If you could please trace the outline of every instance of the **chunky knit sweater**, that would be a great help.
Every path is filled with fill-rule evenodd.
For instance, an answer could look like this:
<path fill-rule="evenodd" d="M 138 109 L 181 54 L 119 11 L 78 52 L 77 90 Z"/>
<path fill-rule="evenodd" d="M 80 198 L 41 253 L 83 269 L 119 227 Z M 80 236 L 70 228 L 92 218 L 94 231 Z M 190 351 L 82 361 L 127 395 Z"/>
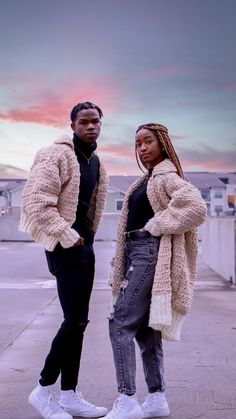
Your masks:
<path fill-rule="evenodd" d="M 67 135 L 56 141 L 51 146 L 39 150 L 36 156 L 23 192 L 22 200 L 21 217 L 19 229 L 24 232 L 29 233 L 34 240 L 40 242 L 48 251 L 53 251 L 59 241 L 63 248 L 72 247 L 79 237 L 78 232 L 71 227 L 76 219 L 76 212 L 78 203 L 80 180 L 80 171 L 72 140 Z M 102 164 L 100 163 L 99 181 L 94 189 L 89 210 L 87 215 L 92 220 L 93 230 L 95 234 L 99 224 L 104 206 L 108 184 L 108 178 L 105 170 Z"/>
<path fill-rule="evenodd" d="M 175 167 L 168 158 L 154 168 L 147 186 L 147 195 L 154 212 L 154 217 L 147 222 L 144 228 L 154 236 L 161 236 L 158 258 L 155 270 L 150 309 L 149 326 L 156 330 L 161 330 L 163 339 L 172 340 L 179 340 L 181 327 L 185 316 L 191 307 L 194 281 L 196 274 L 197 250 L 198 236 L 196 228 L 206 219 L 206 206 L 197 189 L 177 175 Z M 127 223 L 129 198 L 133 191 L 143 182 L 146 174 L 131 185 L 127 193 L 123 207 L 118 228 L 118 235 L 116 251 L 114 262 L 114 271 L 112 284 L 113 296 L 115 301 L 120 291 L 120 284 L 124 277 L 125 269 L 125 234 Z"/>

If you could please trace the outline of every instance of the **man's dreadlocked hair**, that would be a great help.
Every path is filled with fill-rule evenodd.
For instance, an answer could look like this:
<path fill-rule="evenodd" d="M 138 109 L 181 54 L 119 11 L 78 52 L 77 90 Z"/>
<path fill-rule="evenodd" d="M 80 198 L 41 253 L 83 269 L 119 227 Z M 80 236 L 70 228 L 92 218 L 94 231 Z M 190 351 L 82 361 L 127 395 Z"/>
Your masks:
<path fill-rule="evenodd" d="M 81 102 L 83 103 L 78 103 L 78 104 L 74 106 L 70 113 L 70 117 L 72 122 L 76 122 L 75 121 L 77 117 L 78 112 L 85 109 L 95 109 L 98 111 L 100 119 L 103 115 L 103 113 L 101 109 L 96 105 L 90 102 Z"/>
<path fill-rule="evenodd" d="M 164 151 L 165 155 L 165 157 L 170 159 L 175 166 L 177 170 L 178 175 L 182 178 L 184 178 L 184 174 L 178 157 L 171 142 L 170 138 L 168 134 L 168 129 L 164 126 L 160 124 L 154 123 L 148 123 L 139 126 L 136 131 L 136 135 L 141 129 L 147 129 L 153 132 L 160 143 Z M 137 163 L 141 170 L 142 170 L 137 152 L 137 146 L 135 150 L 135 151 Z M 141 162 L 145 168 L 148 168 L 142 160 L 141 161 Z"/>

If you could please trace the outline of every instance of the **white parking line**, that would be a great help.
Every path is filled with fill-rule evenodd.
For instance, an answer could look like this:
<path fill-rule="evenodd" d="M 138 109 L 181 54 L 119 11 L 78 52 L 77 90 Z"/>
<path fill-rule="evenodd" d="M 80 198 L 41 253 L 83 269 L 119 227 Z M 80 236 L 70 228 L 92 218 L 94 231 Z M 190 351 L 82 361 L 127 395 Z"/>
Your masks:
<path fill-rule="evenodd" d="M 41 281 L 36 281 L 32 279 L 25 279 L 18 282 L 13 282 L 11 281 L 7 282 L 6 280 L 0 282 L 0 289 L 7 289 L 11 290 L 18 289 L 54 289 L 56 288 L 56 280 L 54 279 L 45 280 Z M 107 284 L 107 280 L 95 280 L 93 289 L 96 290 L 110 290 L 110 288 Z"/>
<path fill-rule="evenodd" d="M 54 280 L 39 281 L 35 281 L 23 280 L 25 281 L 13 282 L 0 282 L 0 289 L 40 289 L 45 288 L 50 289 L 56 288 L 56 281 Z"/>

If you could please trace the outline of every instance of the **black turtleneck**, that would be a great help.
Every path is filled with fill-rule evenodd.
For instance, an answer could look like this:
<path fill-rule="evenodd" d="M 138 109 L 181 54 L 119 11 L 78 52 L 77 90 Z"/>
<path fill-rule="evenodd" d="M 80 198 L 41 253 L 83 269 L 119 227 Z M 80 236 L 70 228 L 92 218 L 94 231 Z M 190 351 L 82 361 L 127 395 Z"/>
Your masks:
<path fill-rule="evenodd" d="M 81 155 L 81 153 L 85 155 L 87 159 L 91 159 L 90 158 L 92 154 L 96 149 L 97 147 L 97 142 L 89 143 L 82 141 L 74 132 L 73 141 L 76 154 L 80 152 Z"/>
<path fill-rule="evenodd" d="M 97 143 L 87 143 L 82 141 L 75 133 L 73 139 L 75 152 L 80 168 L 80 183 L 79 198 L 76 216 L 76 220 L 72 227 L 84 238 L 86 242 L 92 244 L 94 239 L 93 224 L 93 220 L 89 219 L 87 215 L 88 210 L 90 206 L 90 201 L 96 184 L 99 178 L 99 160 L 97 156 L 94 152 L 97 147 Z"/>
<path fill-rule="evenodd" d="M 145 178 L 143 183 L 132 193 L 129 199 L 128 206 L 128 211 L 129 209 L 128 216 L 127 227 L 127 231 L 137 230 L 143 228 L 150 218 L 154 217 L 154 213 L 148 199 L 147 194 L 147 184 L 152 171 L 150 168 L 149 173 L 149 177 Z"/>

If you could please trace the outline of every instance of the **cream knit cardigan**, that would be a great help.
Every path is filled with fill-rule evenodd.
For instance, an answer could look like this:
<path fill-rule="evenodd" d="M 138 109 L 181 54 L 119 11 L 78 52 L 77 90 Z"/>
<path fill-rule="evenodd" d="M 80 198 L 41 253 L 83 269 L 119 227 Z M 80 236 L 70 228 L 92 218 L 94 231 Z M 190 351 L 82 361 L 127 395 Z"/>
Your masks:
<path fill-rule="evenodd" d="M 197 189 L 177 175 L 175 166 L 167 158 L 155 167 L 147 186 L 147 195 L 155 215 L 145 224 L 145 229 L 155 236 L 161 236 L 158 259 L 156 266 L 152 292 L 149 321 L 149 326 L 156 330 L 161 330 L 163 339 L 172 340 L 179 340 L 181 327 L 185 316 L 191 307 L 194 281 L 196 274 L 197 251 L 198 235 L 196 227 L 204 222 L 207 210 L 206 206 Z M 147 175 L 144 175 L 131 185 L 127 193 L 123 207 L 118 228 L 118 235 L 116 251 L 114 262 L 114 271 L 112 284 L 113 298 L 115 302 L 120 290 L 120 284 L 124 277 L 125 269 L 125 254 L 124 247 L 125 241 L 124 232 L 126 231 L 128 211 L 128 201 L 131 194 L 143 182 Z"/>
<path fill-rule="evenodd" d="M 52 252 L 59 241 L 64 248 L 71 247 L 79 239 L 79 234 L 71 227 L 75 221 L 78 202 L 80 179 L 80 169 L 74 149 L 73 141 L 67 135 L 56 141 L 51 146 L 39 150 L 34 160 L 28 179 L 24 188 L 22 199 L 21 216 L 19 229 L 24 232 L 29 233 L 34 240 L 40 242 L 48 250 Z M 93 231 L 96 232 L 102 215 L 108 186 L 108 178 L 105 169 L 100 161 L 100 175 L 91 199 L 91 204 L 88 213 L 88 215 L 93 222 Z"/>

